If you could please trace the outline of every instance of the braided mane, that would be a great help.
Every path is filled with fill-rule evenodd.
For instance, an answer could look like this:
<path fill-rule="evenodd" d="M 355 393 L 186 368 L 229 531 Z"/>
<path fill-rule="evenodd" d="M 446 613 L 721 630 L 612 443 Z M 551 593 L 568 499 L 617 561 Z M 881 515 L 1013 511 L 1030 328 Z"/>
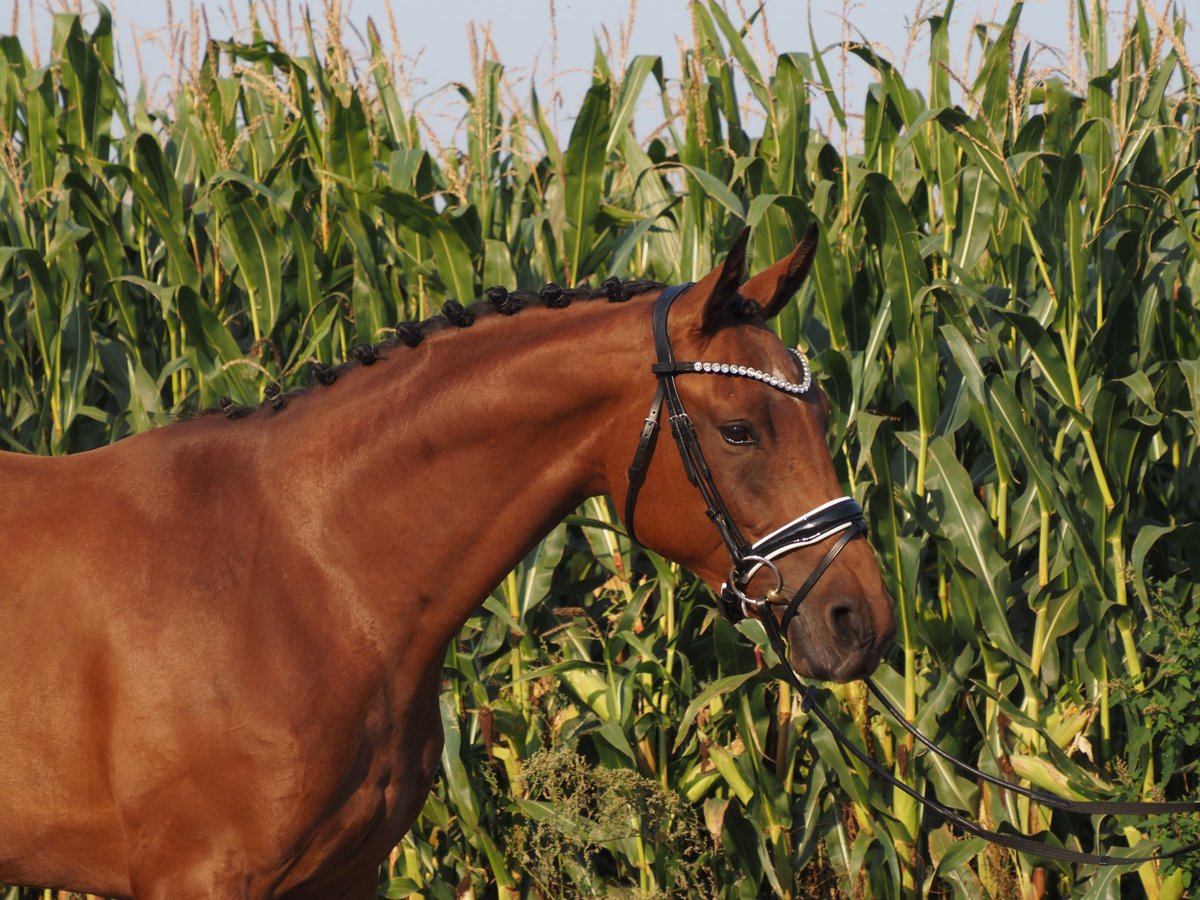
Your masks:
<path fill-rule="evenodd" d="M 403 321 L 396 324 L 394 337 L 374 344 L 359 344 L 352 350 L 350 359 L 337 366 L 331 366 L 318 362 L 312 362 L 310 385 L 282 394 L 277 384 L 268 385 L 264 402 L 276 411 L 283 409 L 290 398 L 309 392 L 316 386 L 332 386 L 343 372 L 355 366 L 370 366 L 382 358 L 382 351 L 401 347 L 414 348 L 421 344 L 426 336 L 450 328 L 468 328 L 480 317 L 504 316 L 512 317 L 524 309 L 539 306 L 561 310 L 576 301 L 606 299 L 610 302 L 624 302 L 639 294 L 664 288 L 661 282 L 642 280 L 624 281 L 612 276 L 595 289 L 585 286 L 565 288 L 553 283 L 546 284 L 540 291 L 524 290 L 508 291 L 504 286 L 494 286 L 487 289 L 483 298 L 466 307 L 451 298 L 443 304 L 442 313 L 418 322 Z M 234 405 L 228 396 L 221 399 L 219 411 L 229 419 L 241 418 L 254 411 L 255 407 Z"/>

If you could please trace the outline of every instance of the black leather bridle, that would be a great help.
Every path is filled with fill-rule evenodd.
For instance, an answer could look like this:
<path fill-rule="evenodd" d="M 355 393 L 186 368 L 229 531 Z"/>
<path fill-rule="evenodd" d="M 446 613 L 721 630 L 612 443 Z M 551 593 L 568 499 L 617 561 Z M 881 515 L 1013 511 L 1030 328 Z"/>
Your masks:
<path fill-rule="evenodd" d="M 651 369 L 658 383 L 628 474 L 625 521 L 631 539 L 637 540 L 634 525 L 635 505 L 657 442 L 664 404 L 672 433 L 690 483 L 700 491 L 712 521 L 731 558 L 731 573 L 718 595 L 719 610 L 733 623 L 752 614 L 759 619 L 782 666 L 784 678 L 800 693 L 803 709 L 813 715 L 828 729 L 842 749 L 863 763 L 876 775 L 964 831 L 1004 847 L 1040 857 L 1075 863 L 1107 866 L 1134 865 L 1176 857 L 1200 849 L 1200 841 L 1150 856 L 1114 856 L 1088 853 L 987 829 L 904 783 L 853 742 L 822 709 L 816 689 L 801 682 L 791 666 L 784 636 L 801 603 L 844 547 L 866 530 L 863 512 L 856 500 L 846 496 L 821 505 L 751 544 L 739 530 L 719 492 L 702 453 L 696 430 L 683 406 L 675 380 L 678 375 L 707 374 L 749 377 L 794 395 L 807 391 L 810 378 L 806 361 L 797 354 L 804 378 L 798 385 L 736 364 L 675 361 L 667 325 L 671 305 L 690 287 L 691 283 L 664 288 L 653 310 L 653 333 L 657 358 Z M 1011 783 L 988 774 L 942 750 L 909 722 L 869 677 L 864 682 L 890 716 L 930 752 L 982 781 L 1056 809 L 1087 815 L 1140 815 L 1200 812 L 1200 802 L 1173 802 L 1075 801 Z M 825 541 L 835 535 L 840 535 L 796 592 L 787 601 L 782 575 L 772 560 L 798 549 Z M 776 586 L 757 599 L 743 593 L 762 567 L 775 573 Z M 787 604 L 778 620 L 771 608 Z"/>
<path fill-rule="evenodd" d="M 806 362 L 795 354 L 804 374 L 802 382 L 795 385 L 775 376 L 742 366 L 675 360 L 666 323 L 672 303 L 690 287 L 690 283 L 665 288 L 657 299 L 653 314 L 653 330 L 657 360 L 651 367 L 659 382 L 628 473 L 629 486 L 625 506 L 625 522 L 632 539 L 637 540 L 634 527 L 636 504 L 656 443 L 664 404 L 672 433 L 690 483 L 700 491 L 712 521 L 732 560 L 730 575 L 718 596 L 720 609 L 733 623 L 748 615 L 759 615 L 770 605 L 782 604 L 784 596 L 783 578 L 772 560 L 801 547 L 816 544 L 840 532 L 840 537 L 787 604 L 781 620 L 784 630 L 820 577 L 850 540 L 866 531 L 861 506 L 850 497 L 839 498 L 813 509 L 752 544 L 742 535 L 723 500 L 704 457 L 693 423 L 683 407 L 676 383 L 676 376 L 704 374 L 748 377 L 791 394 L 803 394 L 808 388 L 810 379 Z M 774 573 L 777 585 L 760 598 L 751 598 L 743 592 L 755 574 L 764 566 Z"/>

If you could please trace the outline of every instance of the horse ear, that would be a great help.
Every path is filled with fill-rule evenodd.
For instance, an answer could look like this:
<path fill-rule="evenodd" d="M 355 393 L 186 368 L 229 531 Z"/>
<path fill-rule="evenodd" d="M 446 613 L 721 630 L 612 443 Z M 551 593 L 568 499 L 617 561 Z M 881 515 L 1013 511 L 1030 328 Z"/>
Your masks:
<path fill-rule="evenodd" d="M 705 334 L 712 334 L 728 321 L 726 314 L 732 304 L 739 302 L 739 289 L 745 272 L 746 252 L 750 231 L 748 227 L 743 229 L 734 241 L 724 261 L 696 285 L 697 294 L 705 298 L 699 329 Z"/>
<path fill-rule="evenodd" d="M 760 304 L 764 318 L 771 318 L 779 313 L 804 282 L 812 266 L 819 239 L 818 229 L 815 223 L 809 225 L 804 236 L 793 252 L 783 259 L 749 279 L 741 288 L 741 295 Z"/>

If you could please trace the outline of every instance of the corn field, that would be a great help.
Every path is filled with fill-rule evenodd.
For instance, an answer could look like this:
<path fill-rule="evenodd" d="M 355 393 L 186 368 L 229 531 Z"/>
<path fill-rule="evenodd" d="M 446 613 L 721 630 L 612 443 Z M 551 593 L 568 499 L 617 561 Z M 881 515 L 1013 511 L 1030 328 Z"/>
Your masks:
<path fill-rule="evenodd" d="M 1200 627 L 1196 567 L 1200 559 L 1200 195 L 1200 82 L 1185 49 L 1183 9 L 1133 0 L 1124 33 L 1112 41 L 1100 0 L 1077 0 L 1074 24 L 1083 70 L 1078 78 L 1039 69 L 1018 33 L 1020 2 L 999 23 L 975 28 L 972 71 L 954 70 L 948 30 L 954 2 L 922 23 L 929 77 L 912 85 L 888 59 L 860 43 L 765 56 L 750 45 L 752 22 L 697 0 L 680 80 L 666 78 L 662 58 L 596 51 L 591 84 L 561 141 L 536 90 L 518 101 L 502 62 L 481 51 L 471 82 L 457 87 L 467 110 L 461 147 L 438 147 L 407 103 L 386 44 L 372 26 L 366 54 L 350 54 L 336 29 L 305 27 L 295 47 L 257 29 L 248 42 L 203 42 L 167 104 L 152 104 L 117 78 L 110 14 L 57 15 L 45 65 L 14 35 L 0 41 L 0 440 L 9 451 L 57 455 L 99 446 L 218 402 L 261 403 L 266 386 L 306 384 L 309 362 L 339 363 L 356 343 L 383 340 L 397 321 L 432 316 L 446 299 L 474 300 L 491 284 L 528 288 L 629 276 L 676 284 L 706 273 L 744 223 L 753 226 L 753 271 L 785 255 L 814 220 L 822 235 L 810 285 L 775 325 L 784 341 L 805 347 L 832 406 L 829 444 L 842 481 L 863 506 L 901 629 L 877 676 L 880 685 L 933 740 L 988 772 L 1076 798 L 1196 798 Z M 380 870 L 381 897 L 1183 897 L 1200 869 L 1197 859 L 1109 871 L 1047 861 L 964 838 L 846 760 L 782 682 L 760 625 L 721 621 L 706 588 L 683 570 L 629 542 L 607 499 L 594 499 L 554 530 L 494 592 L 447 653 L 442 708 L 446 739 L 440 777 L 417 824 Z M 1194 819 L 1081 818 L 1035 806 L 954 774 L 872 707 L 861 684 L 830 688 L 825 702 L 864 749 L 907 783 L 989 826 L 1084 850 L 1177 845 L 1200 834 Z M 874 73 L 853 120 L 837 76 L 849 59 Z M 630 121 L 646 99 L 662 106 L 661 128 L 639 140 Z M 0 887 L 5 898 L 43 897 L 41 890 Z"/>

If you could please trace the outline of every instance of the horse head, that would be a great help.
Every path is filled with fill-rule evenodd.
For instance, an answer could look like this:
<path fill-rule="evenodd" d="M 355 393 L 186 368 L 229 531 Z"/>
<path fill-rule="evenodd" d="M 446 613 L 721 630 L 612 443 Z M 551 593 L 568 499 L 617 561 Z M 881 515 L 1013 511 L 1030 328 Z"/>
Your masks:
<path fill-rule="evenodd" d="M 895 632 L 894 608 L 867 540 L 860 507 L 843 493 L 825 439 L 830 407 L 802 355 L 785 347 L 766 322 L 783 309 L 804 281 L 815 255 L 817 235 L 813 227 L 790 255 L 743 283 L 748 230 L 742 232 L 724 262 L 693 286 L 666 290 L 656 303 L 653 328 L 653 371 L 660 383 L 625 488 L 626 524 L 640 541 L 689 567 L 718 591 L 724 611 L 733 618 L 768 615 L 788 639 L 790 664 L 802 676 L 843 682 L 867 676 L 874 669 Z M 654 449 L 657 424 L 661 420 L 680 450 Z"/>

